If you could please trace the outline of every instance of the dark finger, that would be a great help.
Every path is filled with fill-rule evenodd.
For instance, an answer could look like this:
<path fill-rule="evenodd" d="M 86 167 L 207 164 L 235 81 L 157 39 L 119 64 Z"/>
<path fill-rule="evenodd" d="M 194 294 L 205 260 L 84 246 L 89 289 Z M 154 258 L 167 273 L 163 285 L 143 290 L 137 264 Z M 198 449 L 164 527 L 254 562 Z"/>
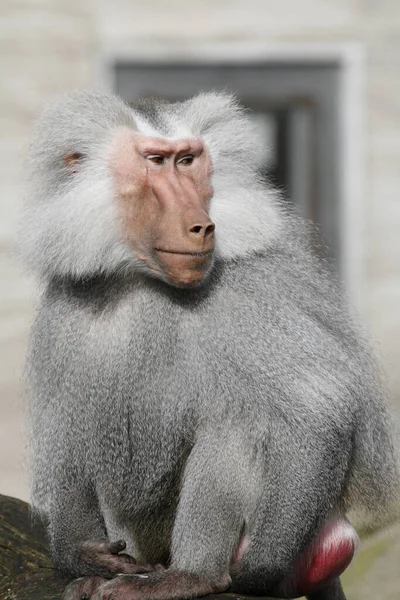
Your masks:
<path fill-rule="evenodd" d="M 126 542 L 123 540 L 119 540 L 111 543 L 108 545 L 108 549 L 111 554 L 117 554 L 122 551 L 126 549 Z"/>

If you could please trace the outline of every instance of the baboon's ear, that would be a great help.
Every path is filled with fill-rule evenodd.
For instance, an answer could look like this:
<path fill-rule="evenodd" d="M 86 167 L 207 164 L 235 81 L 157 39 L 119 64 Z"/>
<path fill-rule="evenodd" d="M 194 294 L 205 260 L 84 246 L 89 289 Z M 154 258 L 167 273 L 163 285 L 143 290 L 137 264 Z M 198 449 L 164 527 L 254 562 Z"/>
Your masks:
<path fill-rule="evenodd" d="M 79 170 L 81 165 L 84 158 L 83 154 L 78 152 L 74 152 L 63 155 L 64 164 L 68 171 L 72 174 L 76 174 Z"/>

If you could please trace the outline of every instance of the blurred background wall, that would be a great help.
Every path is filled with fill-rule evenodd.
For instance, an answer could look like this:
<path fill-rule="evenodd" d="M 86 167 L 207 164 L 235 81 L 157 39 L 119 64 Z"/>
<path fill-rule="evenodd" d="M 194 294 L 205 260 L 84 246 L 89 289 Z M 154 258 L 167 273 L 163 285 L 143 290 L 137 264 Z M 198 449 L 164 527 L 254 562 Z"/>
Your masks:
<path fill-rule="evenodd" d="M 319 223 L 328 258 L 345 282 L 374 339 L 388 378 L 390 398 L 398 416 L 400 411 L 400 5 L 397 0 L 206 0 L 196 3 L 179 0 L 143 2 L 139 0 L 20 0 L 0 0 L 0 343 L 0 492 L 28 499 L 23 407 L 20 379 L 29 326 L 33 318 L 34 286 L 14 257 L 12 245 L 23 188 L 23 160 L 32 124 L 44 105 L 58 93 L 78 87 L 109 86 L 131 101 L 138 94 L 161 94 L 176 99 L 204 89 L 228 89 L 236 92 L 243 103 L 252 108 L 265 142 L 264 170 L 305 216 Z M 396 573 L 400 552 L 400 535 L 374 539 L 381 549 L 377 557 L 370 549 L 361 576 L 356 577 L 357 586 L 349 580 L 352 598 L 399 598 L 400 580 Z"/>

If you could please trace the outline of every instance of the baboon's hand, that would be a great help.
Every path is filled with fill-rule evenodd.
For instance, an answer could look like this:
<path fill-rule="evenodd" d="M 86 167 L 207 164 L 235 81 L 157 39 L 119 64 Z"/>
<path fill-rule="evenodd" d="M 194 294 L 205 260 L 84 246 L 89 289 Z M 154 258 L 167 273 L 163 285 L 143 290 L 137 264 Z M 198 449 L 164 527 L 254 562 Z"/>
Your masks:
<path fill-rule="evenodd" d="M 230 582 L 229 576 L 224 576 L 214 580 L 208 580 L 194 574 L 165 570 L 161 572 L 155 572 L 147 574 L 127 575 L 120 575 L 112 580 L 98 586 L 89 600 L 162 600 L 191 599 L 211 594 L 215 594 L 223 592 L 229 588 Z"/>
<path fill-rule="evenodd" d="M 118 541 L 109 543 L 107 542 L 89 541 L 82 543 L 79 550 L 80 558 L 83 564 L 83 574 L 99 576 L 107 578 L 113 577 L 117 574 L 137 574 L 150 572 L 156 570 L 162 569 L 162 565 L 138 564 L 134 558 L 127 554 L 123 553 L 126 547 L 126 543 L 123 539 Z"/>
<path fill-rule="evenodd" d="M 106 582 L 106 579 L 99 577 L 84 577 L 77 579 L 67 586 L 62 596 L 61 600 L 89 600 L 96 589 L 98 589 L 102 584 Z"/>

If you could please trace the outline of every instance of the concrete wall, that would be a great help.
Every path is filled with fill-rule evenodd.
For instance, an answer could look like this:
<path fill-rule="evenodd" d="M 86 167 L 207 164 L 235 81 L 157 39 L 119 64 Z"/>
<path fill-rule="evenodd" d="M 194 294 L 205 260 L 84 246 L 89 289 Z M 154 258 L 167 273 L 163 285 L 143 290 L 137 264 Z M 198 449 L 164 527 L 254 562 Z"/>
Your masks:
<path fill-rule="evenodd" d="M 180 0 L 143 2 L 139 0 L 100 0 L 90 3 L 74 0 L 2 1 L 0 11 L 0 66 L 1 70 L 0 109 L 1 128 L 0 153 L 0 385 L 0 492 L 27 498 L 27 486 L 23 415 L 20 376 L 29 325 L 33 314 L 33 286 L 12 255 L 11 242 L 22 192 L 23 158 L 32 122 L 44 104 L 59 92 L 77 87 L 94 86 L 99 80 L 102 55 L 107 52 L 133 54 L 139 43 L 150 51 L 153 45 L 178 48 L 183 54 L 195 42 L 247 44 L 257 42 L 283 44 L 359 42 L 365 48 L 367 67 L 365 149 L 365 212 L 367 225 L 365 231 L 365 303 L 368 326 L 377 342 L 389 379 L 391 398 L 400 403 L 400 215 L 400 78 L 400 4 L 395 0 L 234 0 L 203 0 L 196 4 Z"/>
<path fill-rule="evenodd" d="M 32 123 L 45 103 L 56 94 L 66 89 L 93 84 L 92 60 L 96 50 L 94 20 L 90 10 L 83 8 L 83 2 L 64 2 L 57 0 L 19 2 L 0 2 L 0 121 L 0 282 L 0 492 L 26 499 L 28 494 L 21 374 L 28 330 L 33 317 L 34 289 L 32 283 L 23 273 L 15 258 L 12 243 L 23 186 L 23 160 Z"/>

